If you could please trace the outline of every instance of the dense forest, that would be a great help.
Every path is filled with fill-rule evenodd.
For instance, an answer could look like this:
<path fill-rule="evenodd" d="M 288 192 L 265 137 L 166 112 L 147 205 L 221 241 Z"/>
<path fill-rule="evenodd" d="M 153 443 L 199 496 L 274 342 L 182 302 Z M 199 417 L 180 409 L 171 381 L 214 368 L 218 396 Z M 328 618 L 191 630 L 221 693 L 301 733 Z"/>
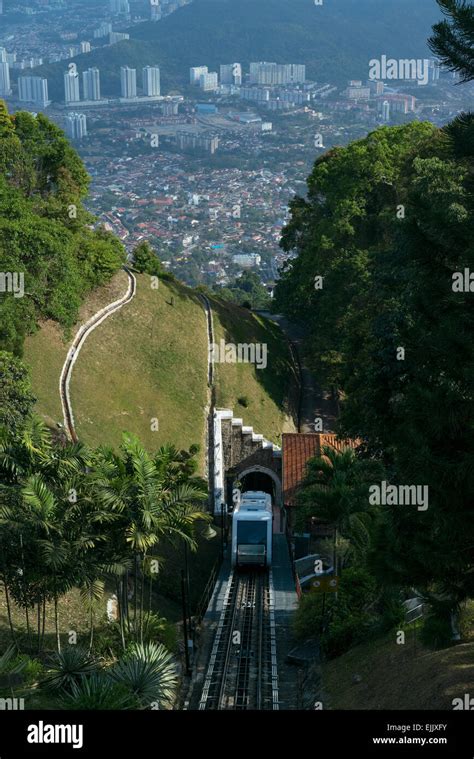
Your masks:
<path fill-rule="evenodd" d="M 346 537 L 351 536 L 354 550 L 363 546 L 363 566 L 370 566 L 382 588 L 415 588 L 429 599 L 450 639 L 449 615 L 474 593 L 474 410 L 473 283 L 468 271 L 474 271 L 474 224 L 473 203 L 474 115 L 465 114 L 440 131 L 426 122 L 378 130 L 344 148 L 336 148 L 317 160 L 308 181 L 308 197 L 292 201 L 292 218 L 283 235 L 283 249 L 294 254 L 277 286 L 275 308 L 307 326 L 306 359 L 321 381 L 336 388 L 340 398 L 339 433 L 358 441 L 359 457 L 336 457 L 330 466 L 323 461 L 313 463 L 301 499 L 301 520 L 315 514 L 340 526 Z M 425 485 L 430 498 L 426 510 L 388 504 L 376 509 L 369 503 L 369 484 L 385 480 L 389 483 Z M 331 488 L 331 503 L 325 489 Z"/>

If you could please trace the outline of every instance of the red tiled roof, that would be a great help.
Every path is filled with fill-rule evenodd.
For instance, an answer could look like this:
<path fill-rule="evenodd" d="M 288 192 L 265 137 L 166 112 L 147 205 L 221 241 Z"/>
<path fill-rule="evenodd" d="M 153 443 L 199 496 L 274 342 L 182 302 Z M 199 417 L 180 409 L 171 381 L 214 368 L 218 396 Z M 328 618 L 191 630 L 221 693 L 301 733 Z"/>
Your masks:
<path fill-rule="evenodd" d="M 308 460 L 320 455 L 324 446 L 330 446 L 339 452 L 350 446 L 355 448 L 355 443 L 338 439 L 335 434 L 310 433 L 282 433 L 282 442 L 283 501 L 286 506 L 295 506 L 295 497 L 297 488 L 306 474 L 306 467 Z"/>

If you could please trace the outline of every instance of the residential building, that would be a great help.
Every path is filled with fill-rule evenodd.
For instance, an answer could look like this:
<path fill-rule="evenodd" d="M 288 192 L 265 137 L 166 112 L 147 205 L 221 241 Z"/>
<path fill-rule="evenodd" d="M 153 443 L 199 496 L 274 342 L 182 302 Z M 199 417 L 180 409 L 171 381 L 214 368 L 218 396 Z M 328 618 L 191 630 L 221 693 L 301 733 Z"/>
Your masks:
<path fill-rule="evenodd" d="M 147 96 L 160 96 L 160 70 L 158 66 L 145 66 L 142 71 L 143 94 Z"/>
<path fill-rule="evenodd" d="M 233 63 L 231 64 L 225 64 L 220 66 L 220 80 L 221 84 L 229 84 L 238 85 L 238 86 L 242 84 L 242 67 L 240 63 Z"/>
<path fill-rule="evenodd" d="M 217 72 L 208 72 L 200 75 L 199 80 L 199 84 L 200 88 L 204 91 L 215 91 L 218 87 L 218 76 Z"/>
<path fill-rule="evenodd" d="M 94 30 L 93 35 L 95 39 L 105 37 L 111 33 L 112 33 L 112 24 L 109 22 L 103 22 L 99 27 Z"/>
<path fill-rule="evenodd" d="M 278 64 L 274 62 L 250 62 L 250 83 L 260 85 L 277 85 L 295 83 L 304 83 L 306 79 L 306 67 L 302 64 Z"/>
<path fill-rule="evenodd" d="M 270 98 L 270 91 L 269 89 L 253 87 L 242 87 L 239 94 L 241 99 L 253 101 L 263 103 L 268 102 Z"/>
<path fill-rule="evenodd" d="M 136 75 L 136 69 L 133 69 L 127 66 L 120 68 L 121 76 L 121 91 L 122 97 L 127 99 L 136 98 L 137 94 Z"/>
<path fill-rule="evenodd" d="M 90 68 L 83 72 L 83 96 L 85 101 L 97 101 L 101 99 L 100 86 L 100 72 L 98 68 Z"/>
<path fill-rule="evenodd" d="M 252 252 L 251 254 L 236 254 L 232 256 L 232 263 L 243 268 L 252 268 L 260 265 L 261 261 L 261 256 Z"/>
<path fill-rule="evenodd" d="M 19 95 L 19 99 L 21 102 L 32 103 L 46 108 L 50 103 L 48 96 L 48 83 L 46 78 L 31 76 L 20 76 L 18 79 Z"/>
<path fill-rule="evenodd" d="M 70 70 L 64 73 L 64 79 L 65 101 L 66 104 L 74 103 L 80 101 L 79 74 L 74 70 Z"/>
<path fill-rule="evenodd" d="M 85 136 L 87 136 L 87 119 L 85 114 L 77 113 L 71 113 L 66 116 L 65 122 L 66 132 L 71 139 L 80 139 Z"/>
<path fill-rule="evenodd" d="M 0 63 L 0 97 L 7 96 L 11 95 L 9 65 L 5 60 Z"/>
<path fill-rule="evenodd" d="M 177 144 L 180 149 L 187 149 L 191 148 L 200 150 L 204 150 L 212 154 L 214 154 L 218 148 L 219 142 L 219 138 L 216 136 L 203 135 L 182 131 L 178 131 L 176 134 Z"/>
<path fill-rule="evenodd" d="M 190 67 L 190 84 L 195 85 L 199 85 L 200 81 L 200 76 L 208 73 L 208 66 L 198 66 L 196 67 Z"/>
<path fill-rule="evenodd" d="M 369 100 L 371 95 L 370 87 L 363 86 L 361 81 L 350 81 L 347 88 L 344 93 L 347 99 L 356 101 L 363 100 Z"/>
<path fill-rule="evenodd" d="M 109 35 L 109 44 L 112 45 L 117 43 L 121 41 L 130 39 L 130 35 L 128 33 L 116 32 L 110 32 Z"/>
<path fill-rule="evenodd" d="M 128 0 L 110 0 L 109 6 L 112 14 L 117 15 L 130 15 L 130 6 Z"/>

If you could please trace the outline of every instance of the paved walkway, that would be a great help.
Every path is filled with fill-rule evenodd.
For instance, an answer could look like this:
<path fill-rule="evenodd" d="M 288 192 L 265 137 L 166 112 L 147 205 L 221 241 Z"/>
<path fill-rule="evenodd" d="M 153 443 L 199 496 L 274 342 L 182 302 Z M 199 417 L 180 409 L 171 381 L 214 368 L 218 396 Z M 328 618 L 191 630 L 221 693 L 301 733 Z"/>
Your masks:
<path fill-rule="evenodd" d="M 75 336 L 69 349 L 60 375 L 59 388 L 63 413 L 65 430 L 69 438 L 74 442 L 78 440 L 75 427 L 69 388 L 73 368 L 82 347 L 86 339 L 92 331 L 98 327 L 104 320 L 127 304 L 134 298 L 136 290 L 136 279 L 134 275 L 131 271 L 124 267 L 126 273 L 128 278 L 128 284 L 126 293 L 118 300 L 102 308 L 80 327 Z"/>
<path fill-rule="evenodd" d="M 294 644 L 292 632 L 293 615 L 297 606 L 298 600 L 295 588 L 286 535 L 274 535 L 273 548 L 273 559 L 272 563 L 275 607 L 276 641 L 277 653 L 280 709 L 287 710 L 296 708 L 297 698 L 297 668 L 293 665 L 289 665 L 286 660 L 287 655 Z"/>

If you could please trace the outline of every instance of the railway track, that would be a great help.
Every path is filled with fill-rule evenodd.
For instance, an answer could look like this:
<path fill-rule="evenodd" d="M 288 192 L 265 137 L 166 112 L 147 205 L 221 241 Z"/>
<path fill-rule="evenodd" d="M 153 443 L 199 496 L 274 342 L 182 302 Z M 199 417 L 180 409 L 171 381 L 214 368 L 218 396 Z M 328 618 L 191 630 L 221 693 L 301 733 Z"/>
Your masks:
<path fill-rule="evenodd" d="M 227 585 L 222 612 L 218 624 L 199 706 L 200 710 L 222 709 L 227 710 L 278 710 L 278 686 L 273 599 L 272 575 L 271 570 L 267 573 L 256 572 L 242 573 L 232 572 Z"/>

